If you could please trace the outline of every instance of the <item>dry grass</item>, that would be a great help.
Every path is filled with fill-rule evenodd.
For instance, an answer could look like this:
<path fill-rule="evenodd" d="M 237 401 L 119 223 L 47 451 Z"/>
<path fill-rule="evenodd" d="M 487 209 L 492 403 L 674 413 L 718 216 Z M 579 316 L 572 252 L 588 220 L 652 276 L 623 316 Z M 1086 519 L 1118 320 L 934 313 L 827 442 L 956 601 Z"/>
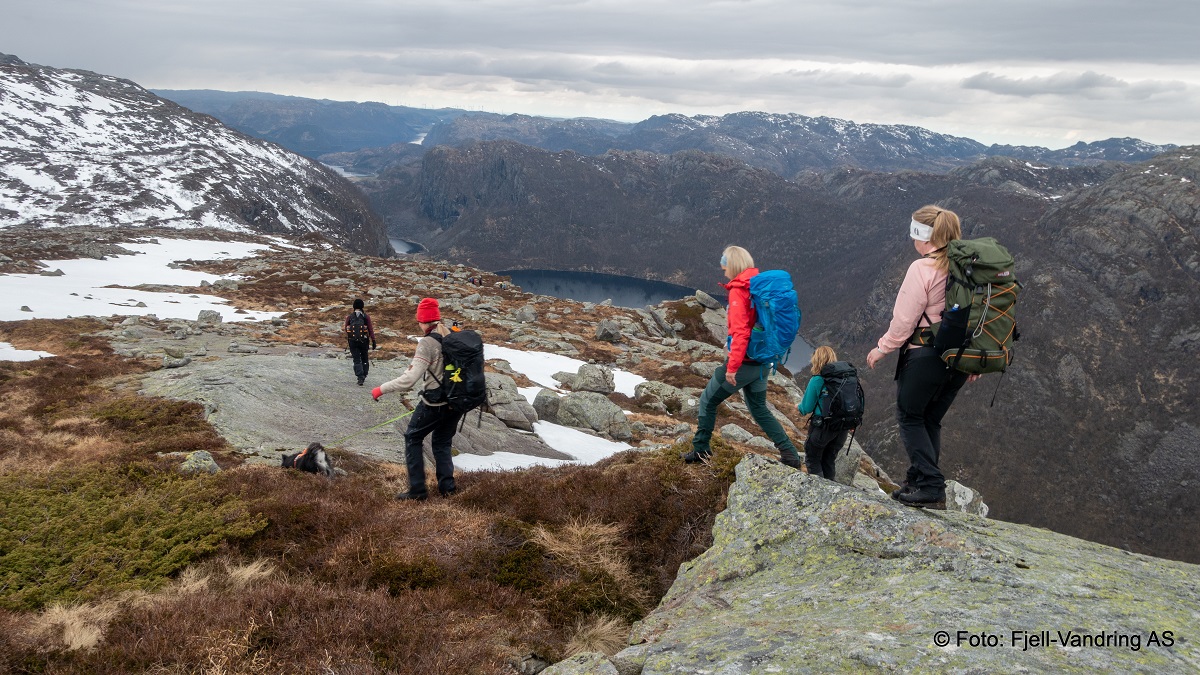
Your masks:
<path fill-rule="evenodd" d="M 46 646 L 62 648 L 68 651 L 92 649 L 100 643 L 108 625 L 119 613 L 119 603 L 106 602 L 104 603 L 88 603 L 71 606 L 54 605 L 38 615 L 27 631 L 28 636 Z"/>
<path fill-rule="evenodd" d="M 645 601 L 649 598 L 638 592 L 639 581 L 631 569 L 622 532 L 622 525 L 615 523 L 604 523 L 586 518 L 572 518 L 568 523 L 553 531 L 542 525 L 534 526 L 531 541 L 565 564 L 579 571 L 603 573 L 611 577 L 621 586 L 634 594 L 636 600 Z"/>
<path fill-rule="evenodd" d="M 577 622 L 574 633 L 564 649 L 567 657 L 586 652 L 602 653 L 610 656 L 624 649 L 628 644 L 630 625 L 618 618 L 601 614 Z"/>

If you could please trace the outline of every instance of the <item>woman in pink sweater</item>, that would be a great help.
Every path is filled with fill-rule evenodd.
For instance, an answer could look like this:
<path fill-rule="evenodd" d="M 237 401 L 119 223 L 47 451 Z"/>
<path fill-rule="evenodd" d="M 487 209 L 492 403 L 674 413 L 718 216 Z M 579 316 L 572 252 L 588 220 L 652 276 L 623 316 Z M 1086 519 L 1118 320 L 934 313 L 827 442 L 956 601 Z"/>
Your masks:
<path fill-rule="evenodd" d="M 867 364 L 872 369 L 890 352 L 901 349 L 897 366 L 897 414 L 900 436 L 910 461 L 904 485 L 891 496 L 909 506 L 943 508 L 945 500 L 945 479 L 939 468 L 941 422 L 962 386 L 968 379 L 968 375 L 950 368 L 929 344 L 943 311 L 948 273 L 947 244 L 962 237 L 960 221 L 955 212 L 933 205 L 926 205 L 911 214 L 910 233 L 915 249 L 921 256 L 910 265 L 898 293 L 890 326 L 867 357 Z"/>

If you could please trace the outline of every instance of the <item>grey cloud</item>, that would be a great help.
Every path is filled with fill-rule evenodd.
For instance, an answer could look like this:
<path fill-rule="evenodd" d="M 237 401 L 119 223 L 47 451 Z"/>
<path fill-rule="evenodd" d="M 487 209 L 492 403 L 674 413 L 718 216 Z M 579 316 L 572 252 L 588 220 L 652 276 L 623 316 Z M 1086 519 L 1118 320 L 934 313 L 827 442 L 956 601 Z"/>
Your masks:
<path fill-rule="evenodd" d="M 962 83 L 963 88 L 982 90 L 997 94 L 1027 98 L 1046 95 L 1069 96 L 1082 96 L 1087 98 L 1145 100 L 1158 94 L 1184 91 L 1188 85 L 1179 81 L 1159 81 L 1149 80 L 1130 82 L 1112 76 L 1091 71 L 1080 73 L 1059 73 L 1045 77 L 1014 78 L 996 75 L 990 72 L 984 72 L 965 79 Z"/>

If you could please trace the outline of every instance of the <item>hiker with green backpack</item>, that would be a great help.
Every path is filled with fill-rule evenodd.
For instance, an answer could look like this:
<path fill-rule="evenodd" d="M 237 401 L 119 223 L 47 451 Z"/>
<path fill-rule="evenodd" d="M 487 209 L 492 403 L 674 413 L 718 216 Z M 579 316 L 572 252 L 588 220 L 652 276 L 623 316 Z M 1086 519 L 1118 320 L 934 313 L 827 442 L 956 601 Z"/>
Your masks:
<path fill-rule="evenodd" d="M 956 213 L 935 205 L 926 205 L 912 214 L 909 230 L 915 249 L 922 256 L 910 265 L 897 295 L 890 327 L 867 356 L 867 365 L 873 369 L 886 354 L 900 349 L 895 378 L 897 382 L 897 416 L 899 432 L 910 462 L 903 486 L 891 495 L 899 502 L 914 507 L 945 508 L 945 479 L 939 468 L 941 448 L 941 423 L 962 385 L 988 372 L 1003 372 L 1011 361 L 1011 344 L 1017 337 L 1013 309 L 1020 286 L 1013 273 L 1013 257 L 993 239 L 962 240 L 961 225 Z"/>
<path fill-rule="evenodd" d="M 697 429 L 692 440 L 692 450 L 681 455 L 685 463 L 703 462 L 711 456 L 710 440 L 715 426 L 717 407 L 740 390 L 751 416 L 779 450 L 782 464 L 798 469 L 803 466 L 797 449 L 768 407 L 767 398 L 768 378 L 772 370 L 786 361 L 787 353 L 798 332 L 800 318 L 795 292 L 788 274 L 780 269 L 759 273 L 749 252 L 739 246 L 729 246 L 723 252 L 719 265 L 729 281 L 722 286 L 728 291 L 726 362 L 716 369 L 700 398 Z"/>

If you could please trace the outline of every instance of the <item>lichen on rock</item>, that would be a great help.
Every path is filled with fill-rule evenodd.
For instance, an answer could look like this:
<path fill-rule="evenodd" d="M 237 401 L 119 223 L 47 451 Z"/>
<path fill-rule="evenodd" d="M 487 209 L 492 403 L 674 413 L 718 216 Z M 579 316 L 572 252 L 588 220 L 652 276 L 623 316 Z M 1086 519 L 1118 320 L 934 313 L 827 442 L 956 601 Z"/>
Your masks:
<path fill-rule="evenodd" d="M 662 604 L 635 627 L 628 647 L 612 659 L 640 663 L 642 675 L 694 673 L 795 673 L 881 670 L 891 672 L 1193 672 L 1200 661 L 1200 648 L 1192 638 L 1200 611 L 1200 567 L 1135 554 L 1036 528 L 964 514 L 908 508 L 887 498 L 796 472 L 752 453 L 739 464 L 726 509 L 718 515 L 711 549 L 684 565 Z M 1072 646 L 1080 637 L 1108 642 L 1106 646 Z M 1025 641 L 1043 636 L 1069 643 L 1038 645 Z M 938 631 L 945 631 L 949 644 L 941 645 Z"/>

